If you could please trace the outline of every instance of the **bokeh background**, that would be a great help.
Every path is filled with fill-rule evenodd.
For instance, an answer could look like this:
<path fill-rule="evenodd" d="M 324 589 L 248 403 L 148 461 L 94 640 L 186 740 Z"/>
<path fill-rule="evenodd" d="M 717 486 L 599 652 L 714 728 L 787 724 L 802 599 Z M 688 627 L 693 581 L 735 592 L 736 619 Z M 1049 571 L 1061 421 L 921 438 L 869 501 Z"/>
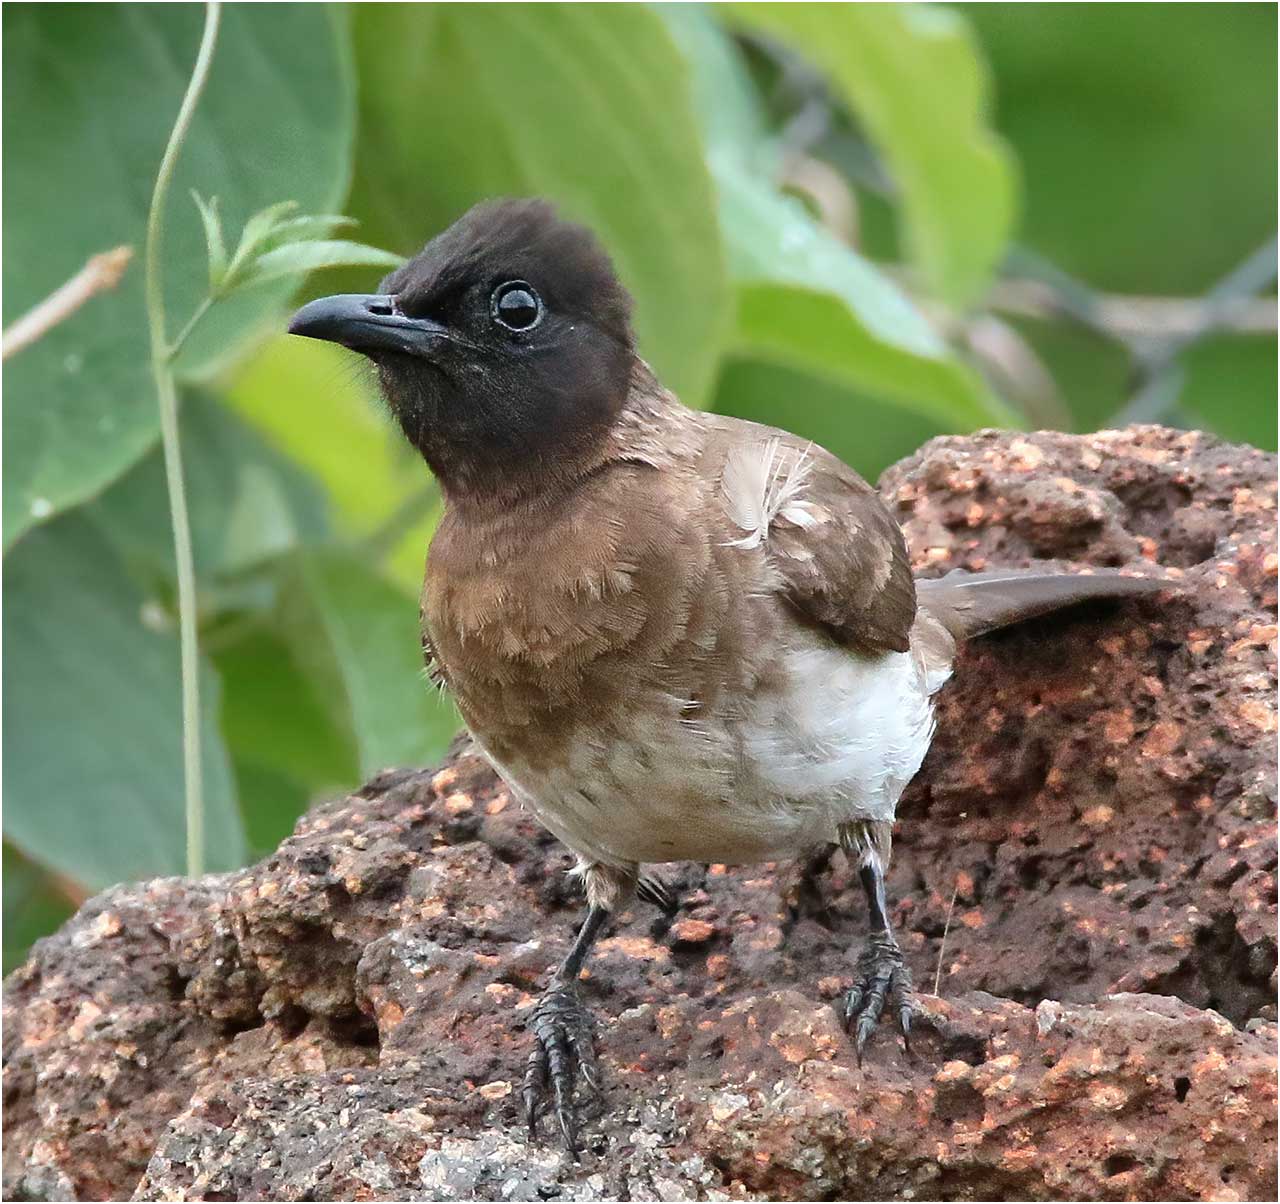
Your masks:
<path fill-rule="evenodd" d="M 784 426 L 824 443 L 870 477 L 935 434 L 999 424 L 1086 430 L 1140 420 L 1195 426 L 1271 449 L 1276 446 L 1276 8 L 1261 4 L 1016 4 L 967 6 L 812 5 L 633 6 L 231 5 L 173 191 L 164 275 L 170 311 L 179 324 L 207 290 L 206 250 L 190 188 L 218 199 L 229 232 L 273 201 L 356 217 L 360 241 L 408 254 L 481 197 L 541 193 L 599 230 L 636 298 L 642 350 L 687 402 Z M 227 870 L 271 850 L 310 801 L 349 788 L 383 765 L 425 762 L 443 750 L 456 720 L 419 671 L 416 593 L 440 499 L 425 470 L 396 440 L 355 357 L 280 334 L 290 306 L 309 294 L 373 288 L 378 273 L 346 269 L 280 279 L 219 303 L 180 357 L 183 432 L 199 585 L 210 866 Z M 174 572 L 138 259 L 121 283 L 4 364 L 4 968 L 89 893 L 121 880 L 182 872 L 184 849 Z M 4 5 L 4 317 L 6 326 L 107 247 L 141 243 L 153 178 L 200 40 L 200 5 Z"/>

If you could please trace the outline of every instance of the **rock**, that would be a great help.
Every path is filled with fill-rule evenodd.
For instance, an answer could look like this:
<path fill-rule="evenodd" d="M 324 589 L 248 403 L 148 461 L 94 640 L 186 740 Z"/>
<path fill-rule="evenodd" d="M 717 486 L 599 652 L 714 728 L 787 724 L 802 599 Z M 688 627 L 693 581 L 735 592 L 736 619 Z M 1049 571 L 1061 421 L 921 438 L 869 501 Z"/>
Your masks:
<path fill-rule="evenodd" d="M 463 740 L 436 771 L 389 771 L 346 799 L 313 810 L 273 856 L 240 874 L 113 889 L 91 902 L 7 981 L 5 995 L 5 1188 L 9 1198 L 710 1199 L 767 1198 L 1273 1199 L 1275 1195 L 1274 459 L 1198 435 L 1140 427 L 1096 436 L 986 434 L 935 441 L 881 482 L 907 530 L 920 572 L 1030 564 L 1166 564 L 1187 590 L 1162 604 L 1092 605 L 973 643 L 942 700 L 936 745 L 903 805 L 890 886 L 905 951 L 928 1011 L 908 1058 L 886 1024 L 858 1068 L 830 1004 L 847 985 L 866 919 L 856 879 L 838 857 L 813 885 L 790 866 L 662 868 L 682 903 L 673 919 L 637 902 L 598 946 L 582 988 L 597 1016 L 607 1093 L 579 1164 L 526 1137 L 517 1111 L 529 1013 L 548 970 L 566 952 L 578 906 L 564 851 L 524 815 Z"/>
<path fill-rule="evenodd" d="M 970 643 L 941 699 L 937 736 L 924 768 L 901 805 L 890 891 L 932 969 L 954 895 L 942 982 L 947 991 L 974 988 L 1027 1002 L 1049 997 L 1084 1002 L 1116 990 L 1173 994 L 1242 1023 L 1255 1014 L 1276 1018 L 1275 645 L 1276 583 L 1274 458 L 1199 434 L 1147 427 L 1087 436 L 981 434 L 937 440 L 887 473 L 880 487 L 902 522 L 919 572 L 1026 566 L 1036 559 L 1102 566 L 1162 566 L 1185 582 L 1186 594 L 1159 607 L 1085 607 Z"/>

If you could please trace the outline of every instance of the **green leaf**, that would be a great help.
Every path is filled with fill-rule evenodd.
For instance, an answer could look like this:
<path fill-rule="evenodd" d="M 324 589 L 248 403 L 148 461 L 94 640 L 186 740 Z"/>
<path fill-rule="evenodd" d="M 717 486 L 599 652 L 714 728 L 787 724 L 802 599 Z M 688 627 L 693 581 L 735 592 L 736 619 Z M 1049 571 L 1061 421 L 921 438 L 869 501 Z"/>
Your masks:
<path fill-rule="evenodd" d="M 321 701 L 314 681 L 302 672 L 281 633 L 264 626 L 251 629 L 214 655 L 223 686 L 221 726 L 234 766 L 244 820 L 251 850 L 269 852 L 290 832 L 299 815 L 316 796 L 353 788 L 361 781 L 355 745 L 349 722 L 338 722 Z"/>
<path fill-rule="evenodd" d="M 964 19 L 953 10 L 926 4 L 870 4 L 755 3 L 733 5 L 733 16 L 744 24 L 780 39 L 826 73 L 884 158 L 898 186 L 911 255 L 935 294 L 957 306 L 981 296 L 1003 255 L 1016 212 L 1016 179 L 1012 159 L 989 123 L 989 84 L 986 68 Z"/>
<path fill-rule="evenodd" d="M 181 413 L 185 473 L 196 570 L 203 584 L 237 574 L 305 544 L 317 544 L 329 538 L 328 500 L 320 484 L 290 459 L 280 454 L 228 407 L 205 393 L 191 392 L 183 396 Z M 158 447 L 84 510 L 146 580 L 174 580 L 172 537 L 163 456 Z"/>
<path fill-rule="evenodd" d="M 777 158 L 768 146 L 769 132 L 764 106 L 736 45 L 712 14 L 713 9 L 705 4 L 663 3 L 656 7 L 691 68 L 693 100 L 710 156 L 728 156 L 744 163 Z"/>
<path fill-rule="evenodd" d="M 232 276 L 237 276 L 245 270 L 276 230 L 299 209 L 298 201 L 289 200 L 272 203 L 256 212 L 246 221 L 231 261 Z"/>
<path fill-rule="evenodd" d="M 895 402 L 938 423 L 944 431 L 968 430 L 983 426 L 1022 426 L 1023 420 L 993 397 L 976 371 L 960 363 L 940 346 L 931 354 L 922 337 L 924 321 L 917 316 L 899 330 L 921 339 L 917 347 L 905 346 L 903 338 L 886 338 L 880 324 L 892 306 L 877 311 L 863 295 L 821 290 L 785 280 L 745 280 L 739 288 L 735 347 L 739 355 L 822 376 L 856 391 Z M 835 266 L 842 258 L 833 252 L 828 265 Z"/>
<path fill-rule="evenodd" d="M 228 263 L 218 206 L 218 199 L 214 197 L 207 201 L 193 188 L 191 194 L 200 216 L 205 232 L 208 260 L 210 289 L 216 291 L 227 271 Z"/>
<path fill-rule="evenodd" d="M 329 701 L 336 717 L 354 733 L 361 774 L 366 777 L 389 766 L 426 764 L 441 755 L 460 723 L 452 707 L 426 678 L 423 667 L 416 598 L 372 573 L 365 562 L 346 553 L 301 554 L 295 561 L 296 572 L 286 592 L 280 628 L 301 668 L 314 680 L 318 696 Z"/>
<path fill-rule="evenodd" d="M 152 182 L 193 64 L 203 19 L 201 6 L 169 4 L 55 5 L 5 5 L 3 12 L 4 208 L 4 321 L 9 322 L 77 273 L 90 255 L 122 243 L 141 251 Z M 293 196 L 309 211 L 336 209 L 347 189 L 354 125 L 354 91 L 344 14 L 324 5 L 227 5 L 211 75 L 178 167 L 174 196 L 185 197 L 191 188 L 218 198 L 225 228 L 234 229 L 255 209 L 282 196 Z M 115 291 L 100 296 L 4 365 L 4 538 L 6 546 L 35 524 L 94 495 L 146 452 L 158 438 L 157 404 L 149 371 L 140 255 Z M 294 284 L 284 280 L 217 305 L 191 338 L 177 364 L 186 378 L 203 376 L 229 356 L 286 300 Z M 207 253 L 201 223 L 188 205 L 171 203 L 163 267 L 171 331 L 177 331 L 207 291 Z"/>
<path fill-rule="evenodd" d="M 1021 419 L 990 396 L 977 373 L 947 357 L 915 354 L 876 339 L 867 326 L 857 321 L 853 310 L 834 294 L 783 283 L 762 282 L 743 285 L 739 291 L 738 334 L 738 354 L 821 376 L 851 389 L 894 402 L 934 421 L 945 431 L 968 430 L 983 426 L 1021 426 Z"/>
<path fill-rule="evenodd" d="M 404 261 L 402 256 L 363 244 L 342 240 L 294 241 L 268 251 L 257 257 L 236 281 L 236 287 L 247 287 L 286 277 L 298 277 L 311 271 L 336 267 L 377 267 L 388 269 L 400 266 Z"/>
<path fill-rule="evenodd" d="M 76 909 L 66 894 L 58 889 L 47 870 L 25 858 L 7 842 L 3 846 L 3 971 L 6 976 L 24 961 L 34 941 L 55 931 Z"/>
<path fill-rule="evenodd" d="M 744 64 L 729 39 L 707 17 L 690 6 L 663 8 L 696 70 L 697 88 L 720 197 L 719 211 L 736 287 L 736 320 L 731 349 L 739 357 L 772 363 L 810 377 L 819 374 L 839 390 L 896 402 L 950 431 L 991 424 L 1016 425 L 1018 420 L 992 396 L 979 376 L 960 361 L 901 290 L 871 263 L 820 226 L 796 199 L 781 194 L 770 180 L 776 151 L 765 140 L 763 118 L 755 104 Z M 759 419 L 796 429 L 795 398 L 779 399 L 777 412 Z"/>
<path fill-rule="evenodd" d="M 916 408 L 894 403 L 856 389 L 832 376 L 765 361 L 729 358 L 720 377 L 714 407 L 717 412 L 784 428 L 829 450 L 873 483 L 890 464 L 917 451 L 929 438 L 952 429 L 948 423 L 922 413 Z"/>
<path fill-rule="evenodd" d="M 659 14 L 643 5 L 359 5 L 353 15 L 361 83 L 361 131 L 355 184 L 349 206 L 370 242 L 411 254 L 478 200 L 501 195 L 543 195 L 599 233 L 636 302 L 635 323 L 642 352 L 668 384 L 692 405 L 707 400 L 731 312 L 711 187 L 691 102 L 688 71 Z"/>
<path fill-rule="evenodd" d="M 343 215 L 331 214 L 300 215 L 279 223 L 264 244 L 265 249 L 271 249 L 278 245 L 312 239 L 326 238 L 337 230 L 358 225 L 355 219 Z"/>
<path fill-rule="evenodd" d="M 291 650 L 292 641 L 270 624 L 253 628 L 217 652 L 215 659 L 223 684 L 222 729 L 235 759 L 273 768 L 317 790 L 354 786 L 360 774 L 349 725 L 335 723 L 315 688 L 315 680 L 302 672 Z M 289 560 L 280 566 L 287 575 L 296 572 L 297 564 Z M 415 645 L 411 644 L 404 656 L 413 660 Z"/>
<path fill-rule="evenodd" d="M 227 401 L 268 443 L 324 483 L 330 500 L 332 520 L 340 535 L 360 540 L 369 536 L 400 508 L 431 485 L 431 476 L 420 456 L 410 448 L 391 421 L 363 362 L 335 345 L 282 336 L 270 340 L 243 364 L 230 385 Z M 434 515 L 427 514 L 405 532 L 389 564 L 398 583 L 412 592 L 420 588 L 427 546 L 434 527 Z"/>
<path fill-rule="evenodd" d="M 136 586 L 98 528 L 82 514 L 70 514 L 31 533 L 6 559 L 3 688 L 9 706 L 4 744 L 5 834 L 28 856 L 94 890 L 119 881 L 182 872 L 185 866 L 178 641 L 162 610 Z M 216 728 L 219 682 L 207 661 L 201 667 L 207 858 L 209 870 L 229 869 L 242 863 L 244 843 L 226 752 Z"/>

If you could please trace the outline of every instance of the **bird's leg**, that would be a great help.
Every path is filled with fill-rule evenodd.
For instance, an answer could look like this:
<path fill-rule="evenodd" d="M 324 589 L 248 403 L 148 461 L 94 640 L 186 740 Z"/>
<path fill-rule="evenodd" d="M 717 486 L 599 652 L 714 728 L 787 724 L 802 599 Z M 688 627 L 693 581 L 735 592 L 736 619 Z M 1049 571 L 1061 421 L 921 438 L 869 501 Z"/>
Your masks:
<path fill-rule="evenodd" d="M 875 1028 L 887 1001 L 893 1007 L 907 1048 L 915 1006 L 911 976 L 890 926 L 885 893 L 884 871 L 890 833 L 887 825 L 859 826 L 863 830 L 850 833 L 850 839 L 841 838 L 848 851 L 859 858 L 859 875 L 868 901 L 870 930 L 866 945 L 856 964 L 856 982 L 843 1000 L 842 1016 L 845 1026 L 852 1032 L 859 1061 L 867 1040 Z"/>
<path fill-rule="evenodd" d="M 834 841 L 823 845 L 808 856 L 802 867 L 796 890 L 797 904 L 800 911 L 810 914 L 819 915 L 826 914 L 827 908 L 819 880 L 828 867 L 838 846 Z"/>
<path fill-rule="evenodd" d="M 564 1144 L 571 1154 L 577 1153 L 576 1081 L 580 1078 L 593 1093 L 600 1094 L 600 1078 L 594 1047 L 594 1020 L 579 996 L 578 977 L 587 955 L 611 912 L 603 906 L 592 904 L 564 962 L 556 972 L 527 1024 L 535 1043 L 529 1058 L 522 1093 L 531 1140 L 536 1138 L 537 1111 L 549 1088 Z"/>

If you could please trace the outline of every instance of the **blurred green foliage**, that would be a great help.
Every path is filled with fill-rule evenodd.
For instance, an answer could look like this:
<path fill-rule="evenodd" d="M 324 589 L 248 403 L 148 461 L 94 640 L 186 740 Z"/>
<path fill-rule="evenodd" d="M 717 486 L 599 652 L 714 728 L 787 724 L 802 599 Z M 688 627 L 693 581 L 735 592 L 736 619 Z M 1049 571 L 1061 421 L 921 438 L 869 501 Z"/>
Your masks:
<path fill-rule="evenodd" d="M 406 255 L 483 196 L 540 193 L 600 231 L 635 298 L 642 351 L 687 401 L 792 429 L 822 442 L 870 477 L 935 433 L 999 424 L 1089 429 L 1132 417 L 1204 426 L 1265 447 L 1276 447 L 1274 305 L 1266 250 L 1276 212 L 1276 9 L 1254 4 L 552 6 L 230 5 L 210 81 L 180 163 L 165 271 L 171 313 L 180 324 L 204 293 L 207 269 L 201 222 L 187 190 L 217 197 L 228 230 L 274 201 L 356 216 L 361 240 Z M 178 363 L 200 602 L 210 862 L 227 868 L 273 848 L 307 804 L 390 763 L 425 762 L 443 750 L 457 719 L 421 676 L 414 600 L 440 499 L 425 470 L 389 429 L 363 365 L 331 347 L 287 341 L 279 332 L 295 296 L 373 285 L 369 271 L 276 279 L 218 304 Z M 5 365 L 4 462 L 5 968 L 88 889 L 182 868 L 182 803 L 173 563 L 138 269 L 115 292 L 96 299 Z M 153 176 L 194 55 L 202 14 L 194 6 L 17 4 L 4 7 L 4 316 L 6 325 L 109 246 L 140 242 Z M 1219 306 L 1202 298 L 1250 255 L 1264 267 Z M 1127 312 L 1117 293 L 1156 299 Z"/>

